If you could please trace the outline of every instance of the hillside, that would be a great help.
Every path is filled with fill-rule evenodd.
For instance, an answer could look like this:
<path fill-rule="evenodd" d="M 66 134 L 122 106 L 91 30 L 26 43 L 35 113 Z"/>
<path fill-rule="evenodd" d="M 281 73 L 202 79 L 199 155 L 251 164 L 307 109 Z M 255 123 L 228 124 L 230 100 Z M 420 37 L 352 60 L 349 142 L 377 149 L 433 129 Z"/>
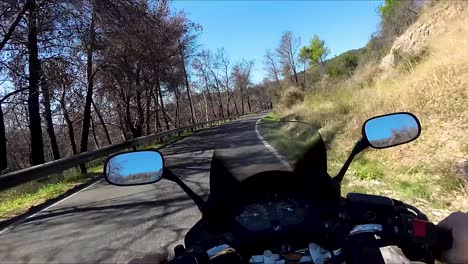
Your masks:
<path fill-rule="evenodd" d="M 283 118 L 296 118 L 322 127 L 321 131 L 331 142 L 329 154 L 329 164 L 335 173 L 345 159 L 354 142 L 360 135 L 361 124 L 370 117 L 391 112 L 408 111 L 417 115 L 421 121 L 423 130 L 421 137 L 416 141 L 410 144 L 384 150 L 369 151 L 357 159 L 351 167 L 345 179 L 345 190 L 387 195 L 412 203 L 427 212 L 433 220 L 438 221 L 454 210 L 468 211 L 467 181 L 468 175 L 468 48 L 468 2 L 446 1 L 426 6 L 417 20 L 402 34 L 393 43 L 390 49 L 383 58 L 376 61 L 360 56 L 359 66 L 348 76 L 333 78 L 330 71 L 308 78 L 318 78 L 310 89 L 287 88 L 275 106 L 276 113 Z"/>

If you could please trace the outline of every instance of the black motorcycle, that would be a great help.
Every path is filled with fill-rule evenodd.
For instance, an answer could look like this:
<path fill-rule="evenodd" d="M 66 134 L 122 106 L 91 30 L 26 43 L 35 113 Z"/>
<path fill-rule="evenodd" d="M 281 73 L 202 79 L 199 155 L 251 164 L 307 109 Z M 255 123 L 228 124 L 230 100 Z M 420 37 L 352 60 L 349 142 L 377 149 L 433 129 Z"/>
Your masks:
<path fill-rule="evenodd" d="M 171 171 L 164 166 L 164 159 L 158 151 L 150 150 L 122 153 L 109 157 L 104 168 L 106 180 L 112 184 L 122 186 L 151 184 L 163 179 L 175 182 L 192 198 L 202 213 L 202 219 L 192 227 L 185 237 L 185 246 L 179 245 L 174 249 L 175 256 L 169 263 L 384 263 L 381 247 L 398 246 L 409 260 L 433 263 L 440 253 L 452 246 L 452 235 L 450 230 L 444 230 L 429 222 L 427 216 L 415 207 L 398 200 L 386 197 L 356 193 L 349 193 L 345 198 L 341 196 L 341 183 L 350 164 L 356 155 L 369 147 L 380 149 L 396 146 L 415 140 L 421 133 L 420 123 L 414 115 L 409 113 L 394 113 L 372 118 L 366 121 L 362 128 L 362 138 L 358 141 L 338 174 L 332 178 L 327 171 L 326 144 L 319 133 L 311 134 L 315 127 L 301 122 L 271 122 L 263 121 L 257 124 L 256 130 L 259 136 L 272 151 L 276 150 L 290 161 L 295 161 L 292 170 L 263 171 L 241 181 L 236 180 L 222 159 L 215 153 L 212 160 L 210 172 L 210 195 L 206 201 L 199 196 Z M 306 151 L 301 151 L 303 146 L 307 146 Z"/>

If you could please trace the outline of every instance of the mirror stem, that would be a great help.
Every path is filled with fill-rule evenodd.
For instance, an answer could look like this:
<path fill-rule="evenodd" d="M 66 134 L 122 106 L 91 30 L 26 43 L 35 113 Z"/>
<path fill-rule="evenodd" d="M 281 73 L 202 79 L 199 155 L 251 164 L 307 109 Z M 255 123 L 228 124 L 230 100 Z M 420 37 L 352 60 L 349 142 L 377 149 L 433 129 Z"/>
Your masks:
<path fill-rule="evenodd" d="M 369 143 L 363 138 L 361 138 L 355 145 L 347 160 L 346 161 L 338 174 L 333 178 L 337 183 L 341 184 L 342 181 L 349 167 L 355 156 L 369 146 Z"/>
<path fill-rule="evenodd" d="M 170 170 L 166 168 L 164 168 L 163 178 L 171 181 L 174 182 L 179 185 L 188 196 L 194 201 L 201 212 L 205 211 L 204 210 L 205 205 L 205 201 L 198 195 Z"/>

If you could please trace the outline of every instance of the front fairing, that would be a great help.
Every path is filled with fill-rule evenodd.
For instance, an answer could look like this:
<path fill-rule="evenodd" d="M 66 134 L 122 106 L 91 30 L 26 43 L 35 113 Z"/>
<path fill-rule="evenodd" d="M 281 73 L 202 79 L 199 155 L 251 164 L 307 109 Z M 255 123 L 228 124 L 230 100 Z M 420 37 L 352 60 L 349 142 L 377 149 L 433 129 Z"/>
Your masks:
<path fill-rule="evenodd" d="M 232 210 L 240 206 L 273 195 L 302 197 L 310 201 L 316 209 L 313 219 L 309 219 L 308 223 L 316 222 L 317 226 L 309 225 L 309 234 L 317 232 L 317 228 L 326 218 L 333 217 L 340 201 L 340 186 L 327 174 L 327 160 L 325 142 L 317 131 L 310 133 L 313 128 L 300 129 L 305 123 L 276 122 L 266 126 L 282 128 L 282 138 L 271 138 L 275 136 L 267 129 L 260 127 L 256 127 L 266 142 L 270 142 L 272 147 L 291 164 L 291 169 L 287 170 L 260 171 L 243 180 L 238 180 L 229 169 L 229 165 L 216 150 L 212 160 L 210 175 L 210 192 L 201 221 L 186 235 L 186 245 L 200 243 L 201 240 L 213 242 L 218 235 L 232 232 L 234 227 L 230 224 L 232 219 Z M 303 146 L 302 150 L 297 149 L 292 153 L 285 153 L 280 144 L 296 147 Z M 245 234 L 252 235 L 245 231 L 241 244 L 247 241 L 254 241 L 255 235 L 248 238 Z M 233 233 L 239 234 L 243 232 L 234 231 Z M 307 227 L 300 226 L 302 231 Z M 291 157 L 297 157 L 294 161 Z M 296 140 L 303 140 L 301 143 Z"/>

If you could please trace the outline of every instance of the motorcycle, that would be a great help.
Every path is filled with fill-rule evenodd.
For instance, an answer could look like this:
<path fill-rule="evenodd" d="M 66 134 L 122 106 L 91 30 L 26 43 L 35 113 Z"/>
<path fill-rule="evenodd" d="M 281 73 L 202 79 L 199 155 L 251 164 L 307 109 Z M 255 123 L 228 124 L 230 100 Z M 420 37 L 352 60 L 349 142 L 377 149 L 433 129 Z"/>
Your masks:
<path fill-rule="evenodd" d="M 282 170 L 262 171 L 242 181 L 237 180 L 228 168 L 228 164 L 215 152 L 211 161 L 210 178 L 210 195 L 206 201 L 189 188 L 184 182 L 165 166 L 162 154 L 155 150 L 136 151 L 116 154 L 107 159 L 104 169 L 105 178 L 109 183 L 120 186 L 151 184 L 163 179 L 175 182 L 190 196 L 202 213 L 202 219 L 194 225 L 185 236 L 185 247 L 179 244 L 174 250 L 174 257 L 170 263 L 357 263 L 384 263 L 380 248 L 388 246 L 398 246 L 409 260 L 433 263 L 442 251 L 452 248 L 452 230 L 445 230 L 429 222 L 427 216 L 414 206 L 388 197 L 357 193 L 349 193 L 343 198 L 341 194 L 341 185 L 346 172 L 355 156 L 369 147 L 380 149 L 392 147 L 411 142 L 420 136 L 421 128 L 419 120 L 411 113 L 401 112 L 373 117 L 362 125 L 362 138 L 358 140 L 338 174 L 332 178 L 327 171 L 326 145 L 320 133 L 312 133 L 318 129 L 304 122 L 276 122 L 260 121 L 256 127 L 257 134 L 275 154 L 295 161 L 293 170 Z"/>

